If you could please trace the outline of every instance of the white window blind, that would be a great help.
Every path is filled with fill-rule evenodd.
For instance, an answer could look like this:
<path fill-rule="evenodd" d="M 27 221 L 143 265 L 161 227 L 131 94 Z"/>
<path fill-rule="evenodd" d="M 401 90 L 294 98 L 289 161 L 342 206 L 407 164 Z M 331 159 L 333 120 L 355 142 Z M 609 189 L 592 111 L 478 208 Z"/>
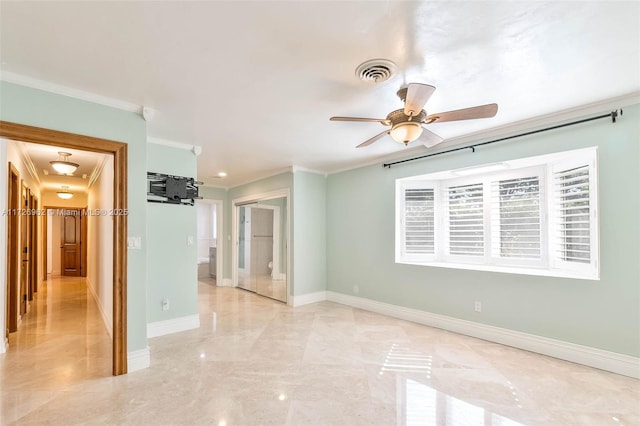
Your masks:
<path fill-rule="evenodd" d="M 473 256 L 484 256 L 484 222 L 483 183 L 475 183 L 470 184 L 457 186 L 452 186 L 447 189 L 448 209 L 448 252 L 450 255 Z"/>
<path fill-rule="evenodd" d="M 404 223 L 404 253 L 408 255 L 425 254 L 434 254 L 434 188 L 404 188 L 404 209 L 403 213 Z"/>
<path fill-rule="evenodd" d="M 491 217 L 493 239 L 492 250 L 492 257 L 528 259 L 541 259 L 541 227 L 540 196 L 540 176 L 526 176 L 524 177 L 493 181 L 491 185 L 492 212 Z"/>
<path fill-rule="evenodd" d="M 400 179 L 396 180 L 396 262 L 442 267 L 587 279 L 599 279 L 599 229 L 597 219 L 597 148 L 577 150 L 503 162 Z"/>
<path fill-rule="evenodd" d="M 569 169 L 554 172 L 554 197 L 557 208 L 556 251 L 557 258 L 565 262 L 591 263 L 591 248 L 592 244 L 591 237 L 591 192 L 589 174 L 589 164 Z"/>

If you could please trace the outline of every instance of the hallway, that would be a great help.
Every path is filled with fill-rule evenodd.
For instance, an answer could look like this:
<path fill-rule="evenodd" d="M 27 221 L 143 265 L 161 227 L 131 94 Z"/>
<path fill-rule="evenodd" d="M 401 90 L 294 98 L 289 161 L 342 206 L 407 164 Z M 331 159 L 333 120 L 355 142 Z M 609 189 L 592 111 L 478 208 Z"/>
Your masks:
<path fill-rule="evenodd" d="M 8 352 L 0 355 L 0 366 L 1 424 L 9 423 L 42 406 L 75 386 L 88 380 L 111 376 L 111 340 L 95 302 L 87 290 L 86 279 L 78 277 L 56 277 L 46 281 L 35 295 L 29 311 L 23 319 L 18 331 L 10 334 Z"/>

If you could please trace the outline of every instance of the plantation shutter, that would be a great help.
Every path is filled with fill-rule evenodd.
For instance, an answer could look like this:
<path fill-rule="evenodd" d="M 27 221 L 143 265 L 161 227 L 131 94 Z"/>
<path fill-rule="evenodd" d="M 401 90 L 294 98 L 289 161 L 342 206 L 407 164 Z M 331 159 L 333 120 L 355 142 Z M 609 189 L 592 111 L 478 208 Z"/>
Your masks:
<path fill-rule="evenodd" d="M 484 220 L 483 187 L 482 183 L 467 184 L 469 185 L 452 186 L 447 188 L 448 214 L 448 254 L 452 255 L 467 256 L 484 256 Z"/>
<path fill-rule="evenodd" d="M 575 167 L 556 169 L 553 174 L 553 198 L 554 196 L 556 226 L 554 238 L 556 243 L 555 258 L 563 262 L 589 264 L 593 260 L 592 245 L 592 202 L 592 183 L 590 177 L 590 165 L 586 164 Z"/>
<path fill-rule="evenodd" d="M 532 259 L 541 259 L 541 211 L 540 176 L 534 175 L 495 181 L 491 182 L 492 227 L 492 256 L 503 258 Z"/>
<path fill-rule="evenodd" d="M 404 225 L 403 246 L 403 251 L 405 255 L 428 255 L 434 253 L 434 188 L 404 188 L 403 205 L 403 221 Z"/>

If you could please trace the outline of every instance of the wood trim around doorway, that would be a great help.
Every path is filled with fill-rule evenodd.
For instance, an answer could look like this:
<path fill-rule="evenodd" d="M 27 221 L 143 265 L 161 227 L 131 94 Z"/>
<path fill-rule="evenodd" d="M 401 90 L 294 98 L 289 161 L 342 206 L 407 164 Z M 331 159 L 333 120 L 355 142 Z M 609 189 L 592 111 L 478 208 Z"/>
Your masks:
<path fill-rule="evenodd" d="M 19 286 L 18 278 L 19 276 L 19 252 L 20 254 L 18 232 L 19 218 L 17 214 L 8 215 L 7 226 L 7 288 L 5 309 L 6 321 L 6 339 L 9 333 L 17 331 L 18 326 Z M 20 208 L 20 173 L 10 161 L 8 164 L 8 193 L 7 207 L 10 212 Z"/>
<path fill-rule="evenodd" d="M 127 171 L 128 157 L 127 144 L 119 142 L 87 136 L 2 121 L 0 121 L 0 137 L 11 140 L 67 148 L 110 154 L 114 155 L 114 171 L 113 206 L 115 211 L 127 211 L 127 186 L 128 178 Z M 113 217 L 114 221 L 113 256 L 113 342 L 112 347 L 113 361 L 113 375 L 119 375 L 127 373 L 127 234 L 127 215 L 118 215 Z"/>

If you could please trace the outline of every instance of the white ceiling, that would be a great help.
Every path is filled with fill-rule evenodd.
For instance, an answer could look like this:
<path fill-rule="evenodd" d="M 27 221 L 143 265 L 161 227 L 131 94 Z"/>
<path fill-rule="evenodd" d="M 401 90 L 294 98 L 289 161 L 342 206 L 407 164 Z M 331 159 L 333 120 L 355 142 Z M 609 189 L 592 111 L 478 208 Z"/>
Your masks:
<path fill-rule="evenodd" d="M 74 88 L 158 110 L 148 127 L 148 136 L 204 147 L 198 161 L 199 179 L 220 186 L 232 186 L 274 173 L 293 165 L 328 173 L 401 153 L 418 154 L 427 150 L 421 146 L 405 148 L 388 137 L 364 149 L 354 146 L 385 129 L 378 123 L 329 122 L 329 116 L 341 115 L 384 118 L 387 113 L 402 106 L 394 92 L 406 82 L 424 82 L 438 87 L 425 109 L 431 113 L 496 102 L 500 108 L 496 118 L 463 122 L 432 124 L 429 129 L 448 139 L 640 91 L 640 2 L 514 2 L 294 1 L 106 2 L 1 2 L 1 71 Z M 386 82 L 376 85 L 359 81 L 353 73 L 361 61 L 382 57 L 396 62 L 400 73 Z M 227 171 L 227 179 L 211 179 L 218 171 Z"/>

